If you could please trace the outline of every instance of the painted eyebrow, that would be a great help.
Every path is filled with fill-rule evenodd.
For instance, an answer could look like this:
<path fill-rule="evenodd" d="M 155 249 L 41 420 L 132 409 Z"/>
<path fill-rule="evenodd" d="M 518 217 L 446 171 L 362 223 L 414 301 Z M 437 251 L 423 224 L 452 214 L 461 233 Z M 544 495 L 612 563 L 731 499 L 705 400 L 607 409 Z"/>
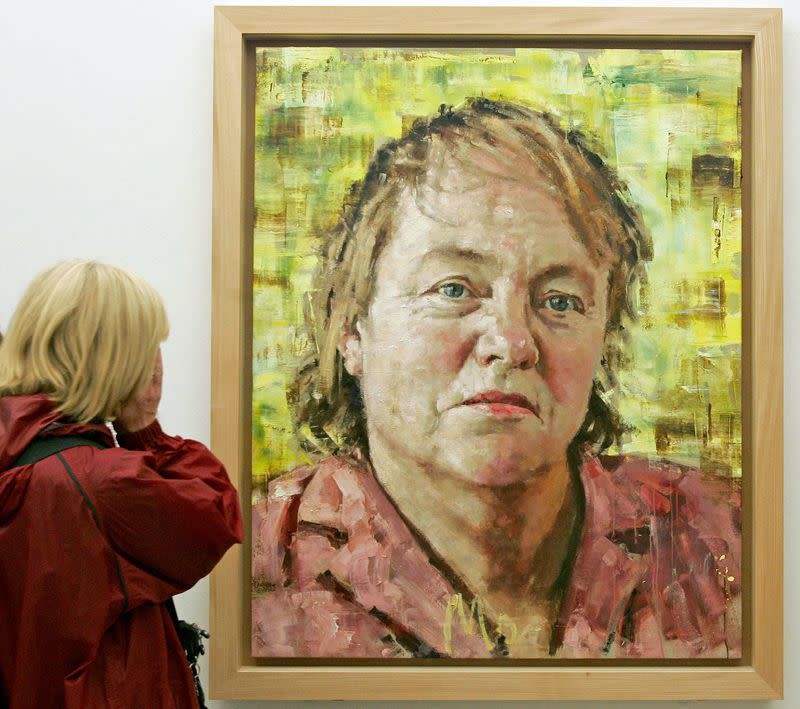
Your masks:
<path fill-rule="evenodd" d="M 552 280 L 564 277 L 572 278 L 583 284 L 586 287 L 588 296 L 593 296 L 596 284 L 596 280 L 591 272 L 575 264 L 557 264 L 547 268 L 536 276 L 531 284 L 535 287 Z"/>
<path fill-rule="evenodd" d="M 473 263 L 492 265 L 497 264 L 498 260 L 493 254 L 481 252 L 476 250 L 462 247 L 449 247 L 441 246 L 432 248 L 417 259 L 416 265 L 420 267 L 424 266 L 427 262 L 437 259 L 465 261 Z"/>

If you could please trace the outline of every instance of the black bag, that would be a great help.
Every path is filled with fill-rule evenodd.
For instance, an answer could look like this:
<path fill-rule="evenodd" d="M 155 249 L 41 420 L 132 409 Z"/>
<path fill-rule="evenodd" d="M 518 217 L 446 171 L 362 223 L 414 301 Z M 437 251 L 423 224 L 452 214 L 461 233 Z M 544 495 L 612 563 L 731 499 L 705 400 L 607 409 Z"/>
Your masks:
<path fill-rule="evenodd" d="M 179 620 L 177 614 L 173 599 L 171 597 L 166 603 L 169 612 L 185 654 L 193 677 L 195 692 L 201 709 L 207 709 L 205 702 L 205 695 L 200 681 L 198 661 L 200 655 L 205 654 L 203 639 L 211 637 L 207 631 L 196 624 L 191 624 L 185 621 Z"/>
<path fill-rule="evenodd" d="M 210 637 L 208 632 L 197 625 L 179 620 L 173 599 L 169 598 L 165 603 L 183 649 L 193 678 L 195 691 L 200 709 L 206 709 L 204 692 L 200 683 L 198 661 L 200 656 L 206 652 L 202 640 Z M 88 437 L 72 436 L 36 438 L 24 451 L 10 467 L 16 467 L 33 463 L 71 448 L 82 446 L 89 446 L 99 449 L 109 448 L 104 444 Z M 58 456 L 73 481 L 78 487 L 83 497 L 88 501 L 88 496 L 61 455 Z M 50 424 L 45 431 L 57 428 L 60 424 Z M 96 515 L 94 520 L 99 525 Z"/>

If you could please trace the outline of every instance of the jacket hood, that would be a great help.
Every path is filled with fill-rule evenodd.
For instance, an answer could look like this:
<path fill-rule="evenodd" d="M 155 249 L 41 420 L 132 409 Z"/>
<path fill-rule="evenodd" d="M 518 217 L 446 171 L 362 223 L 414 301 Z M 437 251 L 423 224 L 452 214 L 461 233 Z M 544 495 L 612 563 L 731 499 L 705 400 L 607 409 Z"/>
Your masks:
<path fill-rule="evenodd" d="M 109 446 L 113 446 L 113 436 L 103 423 L 90 423 L 80 424 L 67 421 L 54 409 L 54 404 L 45 394 L 0 397 L 0 522 L 17 508 L 23 497 L 30 475 L 30 465 L 10 470 L 17 459 L 37 436 L 50 425 L 56 423 L 62 424 L 47 432 L 47 436 L 84 435 L 101 440 Z"/>

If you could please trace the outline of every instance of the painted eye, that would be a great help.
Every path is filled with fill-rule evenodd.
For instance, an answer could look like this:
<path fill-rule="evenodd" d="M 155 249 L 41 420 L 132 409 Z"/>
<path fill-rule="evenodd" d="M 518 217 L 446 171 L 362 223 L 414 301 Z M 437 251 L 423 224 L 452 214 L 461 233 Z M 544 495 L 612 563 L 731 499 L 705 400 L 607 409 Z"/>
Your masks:
<path fill-rule="evenodd" d="M 468 292 L 466 288 L 463 284 L 455 282 L 448 282 L 438 287 L 437 292 L 445 297 L 455 299 L 459 299 L 465 296 Z"/>
<path fill-rule="evenodd" d="M 572 310 L 580 310 L 580 308 L 576 298 L 561 294 L 554 294 L 546 298 L 544 302 L 544 307 L 557 312 L 566 312 Z"/>

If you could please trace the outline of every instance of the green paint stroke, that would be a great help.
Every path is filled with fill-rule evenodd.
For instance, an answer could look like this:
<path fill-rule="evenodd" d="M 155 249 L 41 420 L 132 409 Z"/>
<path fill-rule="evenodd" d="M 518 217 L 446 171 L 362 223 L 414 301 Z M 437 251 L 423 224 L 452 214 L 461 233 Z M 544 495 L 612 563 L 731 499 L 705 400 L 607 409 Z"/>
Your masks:
<path fill-rule="evenodd" d="M 563 127 L 582 130 L 627 183 L 655 239 L 655 256 L 641 291 L 641 320 L 631 334 L 630 362 L 612 396 L 631 429 L 622 450 L 686 461 L 735 476 L 741 475 L 741 128 L 740 119 L 741 53 L 737 51 L 570 50 L 556 49 L 447 49 L 291 47 L 258 49 L 256 74 L 253 329 L 253 477 L 255 484 L 307 460 L 295 443 L 285 392 L 306 342 L 302 334 L 304 294 L 312 288 L 321 233 L 336 222 L 345 192 L 364 172 L 377 146 L 400 135 L 417 117 L 433 115 L 441 103 L 459 105 L 470 95 L 517 101 L 557 116 Z"/>

